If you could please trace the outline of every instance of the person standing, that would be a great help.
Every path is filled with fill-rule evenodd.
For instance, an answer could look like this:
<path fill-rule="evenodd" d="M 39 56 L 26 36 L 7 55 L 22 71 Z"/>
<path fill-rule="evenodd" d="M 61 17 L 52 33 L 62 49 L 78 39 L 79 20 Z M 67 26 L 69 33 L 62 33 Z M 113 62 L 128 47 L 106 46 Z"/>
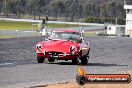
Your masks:
<path fill-rule="evenodd" d="M 48 16 L 46 15 L 45 19 L 41 19 L 43 20 L 38 24 L 38 28 L 40 31 L 41 35 L 47 35 L 47 26 L 46 25 L 48 20 Z"/>

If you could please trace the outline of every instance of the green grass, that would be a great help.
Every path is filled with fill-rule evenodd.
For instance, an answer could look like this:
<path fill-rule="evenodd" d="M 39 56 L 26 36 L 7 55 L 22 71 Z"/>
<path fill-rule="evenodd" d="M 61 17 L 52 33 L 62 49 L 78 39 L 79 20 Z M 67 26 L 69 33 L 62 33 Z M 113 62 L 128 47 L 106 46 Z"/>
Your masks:
<path fill-rule="evenodd" d="M 15 36 L 0 36 L 0 39 L 7 38 L 15 38 Z"/>
<path fill-rule="evenodd" d="M 105 34 L 104 35 L 106 34 L 106 30 L 95 30 L 91 31 L 88 31 L 84 33 L 84 36 L 98 36 L 98 34 L 103 34 L 101 35 Z"/>
<path fill-rule="evenodd" d="M 84 36 L 88 36 L 86 37 L 91 36 L 98 36 L 96 34 L 92 33 L 84 33 Z"/>
<path fill-rule="evenodd" d="M 38 29 L 38 25 L 33 25 L 32 27 L 32 24 L 38 24 L 38 23 L 24 22 L 8 21 L 2 20 L 0 22 L 0 30 L 33 30 L 31 29 L 37 30 Z M 48 28 L 59 28 L 72 27 L 76 27 L 79 25 L 75 25 L 61 24 L 47 24 Z"/>
<path fill-rule="evenodd" d="M 26 22 L 22 22 L 8 21 L 0 21 L 0 30 L 31 30 L 32 28 L 32 23 Z"/>
<path fill-rule="evenodd" d="M 75 27 L 79 27 L 79 25 L 66 24 L 48 24 L 48 27 L 51 28 L 64 28 Z"/>

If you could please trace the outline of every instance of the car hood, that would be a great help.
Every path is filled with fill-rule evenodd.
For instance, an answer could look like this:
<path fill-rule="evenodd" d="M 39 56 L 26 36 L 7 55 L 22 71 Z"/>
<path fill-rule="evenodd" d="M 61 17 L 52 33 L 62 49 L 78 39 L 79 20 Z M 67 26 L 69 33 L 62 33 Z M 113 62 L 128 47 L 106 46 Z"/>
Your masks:
<path fill-rule="evenodd" d="M 71 41 L 57 40 L 51 40 L 47 41 L 38 43 L 41 44 L 43 48 L 42 47 L 42 51 L 51 52 L 64 52 L 62 53 L 66 52 L 69 52 L 71 47 L 74 46 L 77 48 L 78 51 L 80 48 L 78 43 L 76 42 Z"/>

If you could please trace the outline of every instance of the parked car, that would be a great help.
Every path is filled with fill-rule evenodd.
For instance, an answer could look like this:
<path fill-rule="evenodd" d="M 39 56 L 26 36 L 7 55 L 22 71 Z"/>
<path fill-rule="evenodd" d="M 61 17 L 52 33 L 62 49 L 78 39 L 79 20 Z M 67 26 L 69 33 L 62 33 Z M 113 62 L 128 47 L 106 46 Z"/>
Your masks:
<path fill-rule="evenodd" d="M 53 62 L 56 60 L 54 59 L 61 60 L 66 60 L 64 61 L 72 60 L 72 63 L 75 64 L 79 64 L 81 62 L 82 64 L 86 64 L 88 63 L 90 47 L 89 46 L 89 42 L 85 41 L 84 38 L 82 31 L 78 30 L 80 31 L 75 30 L 71 30 L 67 29 L 69 30 L 56 30 L 52 31 L 51 35 L 44 41 L 37 43 L 36 47 L 36 51 L 37 59 L 38 63 L 43 63 L 45 59 L 48 59 L 49 62 Z"/>

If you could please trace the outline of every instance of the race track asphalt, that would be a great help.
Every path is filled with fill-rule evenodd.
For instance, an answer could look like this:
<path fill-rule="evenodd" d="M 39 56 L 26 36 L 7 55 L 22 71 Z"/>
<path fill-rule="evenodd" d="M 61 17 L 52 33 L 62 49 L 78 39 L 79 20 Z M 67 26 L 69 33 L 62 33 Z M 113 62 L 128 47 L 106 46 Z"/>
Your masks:
<path fill-rule="evenodd" d="M 77 71 L 77 65 L 72 65 L 70 61 L 64 62 L 66 61 L 57 61 L 54 63 L 48 63 L 38 64 L 36 60 L 35 47 L 36 43 L 43 40 L 45 38 L 41 37 L 25 37 L 21 38 L 0 39 L 0 88 L 10 88 L 27 87 L 36 85 L 53 83 L 62 82 L 75 81 L 75 79 Z M 104 74 L 111 73 L 118 73 L 122 71 L 127 71 L 132 70 L 132 39 L 130 38 L 116 37 L 99 37 L 95 36 L 97 37 L 86 37 L 85 39 L 90 42 L 90 46 L 91 48 L 89 64 L 84 66 L 83 66 L 87 73 L 101 73 L 99 74 L 106 73 Z"/>

